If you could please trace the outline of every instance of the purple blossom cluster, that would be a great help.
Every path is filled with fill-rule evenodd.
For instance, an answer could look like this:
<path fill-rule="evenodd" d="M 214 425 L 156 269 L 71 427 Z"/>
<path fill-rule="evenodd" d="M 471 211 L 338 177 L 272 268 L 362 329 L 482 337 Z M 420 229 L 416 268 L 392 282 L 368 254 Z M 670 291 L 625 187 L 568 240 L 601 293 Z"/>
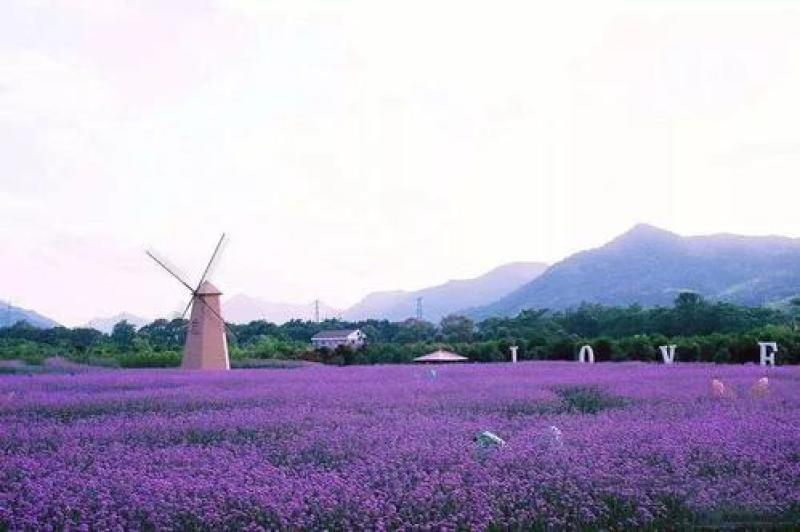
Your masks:
<path fill-rule="evenodd" d="M 89 372 L 78 375 L 0 376 L 0 529 L 160 529 L 483 529 L 676 528 L 684 525 L 778 523 L 800 526 L 800 367 L 618 364 L 534 363 L 440 366 L 433 377 L 428 368 L 410 366 L 334 367 L 206 373 L 156 370 Z M 476 435 L 488 430 L 506 443 L 502 445 L 476 444 Z M 714 395 L 708 386 L 713 378 L 725 383 L 725 396 Z M 769 386 L 754 394 L 752 384 L 767 375 Z"/>

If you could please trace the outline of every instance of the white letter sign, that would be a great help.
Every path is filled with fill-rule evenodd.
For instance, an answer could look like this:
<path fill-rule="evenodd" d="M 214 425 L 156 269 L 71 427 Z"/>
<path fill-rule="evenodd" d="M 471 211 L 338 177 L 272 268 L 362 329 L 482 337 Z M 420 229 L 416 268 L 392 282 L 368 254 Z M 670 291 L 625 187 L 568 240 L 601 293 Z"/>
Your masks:
<path fill-rule="evenodd" d="M 658 347 L 661 352 L 663 360 L 665 364 L 671 364 L 674 362 L 677 345 L 663 345 Z"/>
<path fill-rule="evenodd" d="M 777 342 L 758 342 L 760 349 L 760 365 L 764 366 L 768 365 L 773 366 L 775 365 L 775 356 L 778 350 Z"/>

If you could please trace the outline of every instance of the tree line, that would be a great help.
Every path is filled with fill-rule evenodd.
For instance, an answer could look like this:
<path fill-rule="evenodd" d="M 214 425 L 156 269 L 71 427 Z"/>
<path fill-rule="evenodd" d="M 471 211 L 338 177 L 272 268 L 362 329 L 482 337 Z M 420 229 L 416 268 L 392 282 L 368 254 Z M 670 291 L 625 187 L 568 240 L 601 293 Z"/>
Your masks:
<path fill-rule="evenodd" d="M 800 363 L 800 297 L 783 310 L 707 301 L 696 293 L 682 292 L 670 307 L 644 308 L 638 305 L 618 307 L 586 303 L 569 310 L 528 309 L 513 317 L 493 317 L 477 321 L 461 315 L 446 316 L 437 324 L 414 319 L 397 322 L 370 320 L 351 322 L 328 320 L 320 323 L 294 320 L 280 325 L 263 321 L 228 325 L 233 334 L 227 335 L 232 364 L 245 366 L 264 359 L 305 360 L 336 364 L 401 363 L 440 347 L 449 348 L 474 360 L 484 362 L 508 360 L 510 345 L 519 345 L 519 360 L 573 360 L 580 346 L 589 343 L 593 346 L 596 360 L 660 360 L 658 345 L 678 344 L 676 361 L 749 362 L 758 360 L 757 340 L 778 341 L 780 348 L 779 363 Z M 81 363 L 128 367 L 169 367 L 179 365 L 188 322 L 182 319 L 160 319 L 138 329 L 126 322 L 119 322 L 109 335 L 89 328 L 65 328 L 39 329 L 22 322 L 0 329 L 0 359 L 19 359 L 36 364 L 49 357 L 59 355 Z M 360 328 L 366 335 L 369 343 L 362 349 L 313 350 L 310 338 L 320 330 Z"/>

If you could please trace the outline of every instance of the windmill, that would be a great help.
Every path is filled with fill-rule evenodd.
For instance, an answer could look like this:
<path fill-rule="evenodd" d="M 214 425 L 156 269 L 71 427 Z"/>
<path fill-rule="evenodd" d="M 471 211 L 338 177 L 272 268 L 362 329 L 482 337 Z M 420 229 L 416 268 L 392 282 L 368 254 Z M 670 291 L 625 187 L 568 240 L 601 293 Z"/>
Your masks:
<path fill-rule="evenodd" d="M 226 235 L 223 233 L 196 287 L 194 287 L 184 280 L 185 275 L 152 249 L 146 251 L 146 254 L 191 292 L 191 298 L 180 318 L 184 318 L 191 307 L 191 314 L 183 352 L 181 369 L 226 370 L 230 368 L 226 337 L 226 330 L 232 333 L 223 320 L 221 313 L 220 297 L 222 293 L 207 279 L 218 258 Z"/>

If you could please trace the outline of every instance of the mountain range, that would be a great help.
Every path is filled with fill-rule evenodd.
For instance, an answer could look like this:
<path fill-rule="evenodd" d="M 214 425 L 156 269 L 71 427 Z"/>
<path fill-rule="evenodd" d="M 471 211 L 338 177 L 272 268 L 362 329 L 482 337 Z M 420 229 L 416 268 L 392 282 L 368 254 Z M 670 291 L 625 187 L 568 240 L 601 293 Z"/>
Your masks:
<path fill-rule="evenodd" d="M 602 247 L 577 253 L 555 264 L 540 276 L 495 302 L 467 313 L 477 318 L 495 315 L 513 315 L 526 308 L 564 309 L 588 302 L 610 305 L 640 304 L 644 306 L 670 305 L 679 292 L 687 290 L 698 292 L 706 298 L 753 306 L 779 302 L 800 293 L 800 239 L 775 236 L 754 237 L 725 234 L 685 237 L 642 223 Z"/>
<path fill-rule="evenodd" d="M 350 321 L 356 321 L 371 318 L 387 319 L 391 321 L 400 321 L 415 316 L 417 298 L 422 298 L 423 319 L 436 323 L 444 316 L 472 307 L 494 301 L 533 280 L 547 269 L 547 264 L 536 262 L 516 262 L 500 266 L 476 278 L 459 280 L 452 280 L 442 284 L 415 291 L 396 291 L 376 292 L 368 295 L 353 306 L 343 312 L 343 319 Z"/>
<path fill-rule="evenodd" d="M 38 313 L 32 310 L 22 308 L 11 305 L 6 302 L 2 302 L 0 308 L 0 327 L 6 327 L 14 325 L 18 322 L 23 321 L 35 327 L 44 328 L 50 328 L 60 326 L 57 322 Z"/>
<path fill-rule="evenodd" d="M 422 298 L 424 319 L 436 322 L 448 314 L 457 312 L 465 308 L 494 301 L 541 274 L 548 267 L 542 263 L 517 262 L 498 267 L 476 278 L 450 281 L 442 284 L 413 291 L 396 290 L 370 293 L 350 308 L 341 310 L 320 302 L 320 318 L 341 318 L 348 321 L 355 321 L 372 318 L 399 321 L 415 316 L 417 298 Z M 276 323 L 283 323 L 292 319 L 310 320 L 314 318 L 314 303 L 302 304 L 284 303 L 264 300 L 243 294 L 236 294 L 223 303 L 226 319 L 234 323 L 246 323 L 253 320 L 262 319 Z"/>
<path fill-rule="evenodd" d="M 642 223 L 601 247 L 576 253 L 550 266 L 534 262 L 519 262 L 502 265 L 476 278 L 452 281 L 415 291 L 394 290 L 370 293 L 350 308 L 342 310 L 320 304 L 320 318 L 340 317 L 351 322 L 371 318 L 399 321 L 415 316 L 417 299 L 422 298 L 423 318 L 434 323 L 449 314 L 465 314 L 476 319 L 492 316 L 511 316 L 527 308 L 567 309 L 588 302 L 609 305 L 627 305 L 637 303 L 643 306 L 670 305 L 679 292 L 688 290 L 697 292 L 709 299 L 753 306 L 768 304 L 780 305 L 800 293 L 800 239 L 777 236 L 754 237 L 725 234 L 686 237 Z M 314 303 L 296 304 L 266 301 L 240 293 L 223 302 L 226 319 L 237 324 L 259 319 L 280 323 L 293 319 L 314 319 Z M 23 320 L 39 327 L 55 327 L 57 322 L 30 310 L 9 306 L 0 310 L 0 327 Z M 122 318 L 140 327 L 146 320 L 124 313 L 113 317 L 93 320 L 87 325 L 108 332 Z"/>

